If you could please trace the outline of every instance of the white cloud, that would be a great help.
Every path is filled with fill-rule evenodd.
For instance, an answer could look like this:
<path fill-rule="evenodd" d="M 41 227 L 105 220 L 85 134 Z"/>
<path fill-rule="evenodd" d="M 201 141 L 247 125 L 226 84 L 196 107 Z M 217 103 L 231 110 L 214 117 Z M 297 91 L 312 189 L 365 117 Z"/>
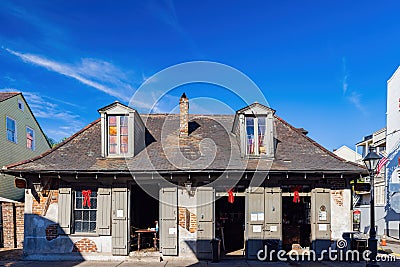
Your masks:
<path fill-rule="evenodd" d="M 71 65 L 72 64 L 63 63 L 48 59 L 42 56 L 26 53 L 22 53 L 6 48 L 5 50 L 11 54 L 16 56 L 26 62 L 43 67 L 49 70 L 77 80 L 82 83 L 123 101 L 128 102 L 135 89 L 127 81 L 128 77 L 120 70 L 110 63 L 100 60 L 86 58 L 82 59 L 79 63 Z"/>
<path fill-rule="evenodd" d="M 348 89 L 348 77 L 349 77 L 347 69 L 346 59 L 344 56 L 342 59 L 343 74 L 342 85 L 343 94 L 347 94 L 346 93 Z"/>
<path fill-rule="evenodd" d="M 362 95 L 358 93 L 353 91 L 347 96 L 346 97 L 356 108 L 365 113 L 366 111 L 361 101 Z"/>

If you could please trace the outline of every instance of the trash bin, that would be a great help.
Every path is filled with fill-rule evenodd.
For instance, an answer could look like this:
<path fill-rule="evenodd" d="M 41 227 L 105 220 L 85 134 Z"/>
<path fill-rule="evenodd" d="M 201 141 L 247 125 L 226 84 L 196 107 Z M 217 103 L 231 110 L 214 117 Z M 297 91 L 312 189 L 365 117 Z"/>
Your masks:
<path fill-rule="evenodd" d="M 212 262 L 219 262 L 220 258 L 220 246 L 221 240 L 217 238 L 213 239 L 212 239 L 210 243 L 211 243 L 212 251 Z"/>

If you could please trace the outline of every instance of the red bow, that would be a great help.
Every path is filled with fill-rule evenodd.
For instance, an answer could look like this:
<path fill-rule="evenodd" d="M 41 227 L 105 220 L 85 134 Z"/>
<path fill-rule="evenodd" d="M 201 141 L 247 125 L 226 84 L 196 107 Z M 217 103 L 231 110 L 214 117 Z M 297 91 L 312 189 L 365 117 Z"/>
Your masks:
<path fill-rule="evenodd" d="M 232 204 L 233 202 L 234 204 L 234 198 L 233 191 L 231 188 L 228 192 L 228 202 Z"/>
<path fill-rule="evenodd" d="M 83 201 L 83 206 L 84 208 L 87 204 L 87 207 L 91 207 L 90 198 L 90 196 L 92 192 L 91 190 L 82 190 L 82 194 L 84 198 Z"/>
<path fill-rule="evenodd" d="M 300 198 L 299 193 L 296 189 L 296 191 L 294 191 L 294 195 L 293 202 L 296 203 L 300 203 Z"/>

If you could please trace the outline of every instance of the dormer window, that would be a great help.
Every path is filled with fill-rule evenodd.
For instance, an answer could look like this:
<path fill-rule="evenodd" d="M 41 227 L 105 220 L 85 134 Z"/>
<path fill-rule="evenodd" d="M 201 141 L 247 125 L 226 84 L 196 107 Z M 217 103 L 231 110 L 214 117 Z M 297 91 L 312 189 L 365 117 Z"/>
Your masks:
<path fill-rule="evenodd" d="M 128 130 L 128 116 L 122 115 L 124 116 L 108 116 L 108 153 L 111 155 L 123 154 L 127 154 L 129 149 L 128 148 L 128 137 L 129 139 Z"/>
<path fill-rule="evenodd" d="M 123 157 L 133 157 L 143 149 L 145 145 L 145 133 L 146 133 L 144 124 L 138 112 L 134 109 L 118 102 L 114 102 L 114 103 L 102 108 L 98 110 L 101 116 L 101 151 L 102 157 L 120 158 Z"/>
<path fill-rule="evenodd" d="M 256 103 L 254 103 L 236 112 L 236 114 L 232 131 L 237 136 L 242 158 L 243 157 L 263 157 L 274 158 L 274 113 L 275 111 L 266 106 Z"/>
<path fill-rule="evenodd" d="M 266 128 L 266 119 L 265 115 L 260 117 L 245 117 L 247 142 L 246 147 L 246 153 L 249 155 L 266 155 L 266 142 L 265 138 Z"/>

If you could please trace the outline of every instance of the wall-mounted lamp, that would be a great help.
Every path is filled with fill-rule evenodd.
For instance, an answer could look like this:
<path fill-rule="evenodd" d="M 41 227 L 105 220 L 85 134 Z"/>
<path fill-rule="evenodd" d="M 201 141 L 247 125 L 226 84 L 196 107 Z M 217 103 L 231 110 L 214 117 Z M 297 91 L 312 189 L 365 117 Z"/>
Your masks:
<path fill-rule="evenodd" d="M 50 182 L 48 182 L 48 183 L 44 185 L 40 182 L 36 183 L 33 183 L 34 190 L 38 193 L 42 193 L 40 194 L 44 197 L 47 197 L 49 195 L 50 189 Z"/>
<path fill-rule="evenodd" d="M 36 183 L 32 183 L 33 185 L 33 187 L 37 193 L 41 193 L 43 197 L 47 197 L 49 195 L 51 187 L 51 179 L 48 179 L 44 180 L 39 181 L 41 182 Z"/>
<path fill-rule="evenodd" d="M 194 196 L 194 189 L 192 187 L 192 183 L 190 182 L 186 182 L 184 185 L 187 192 L 189 196 Z"/>

